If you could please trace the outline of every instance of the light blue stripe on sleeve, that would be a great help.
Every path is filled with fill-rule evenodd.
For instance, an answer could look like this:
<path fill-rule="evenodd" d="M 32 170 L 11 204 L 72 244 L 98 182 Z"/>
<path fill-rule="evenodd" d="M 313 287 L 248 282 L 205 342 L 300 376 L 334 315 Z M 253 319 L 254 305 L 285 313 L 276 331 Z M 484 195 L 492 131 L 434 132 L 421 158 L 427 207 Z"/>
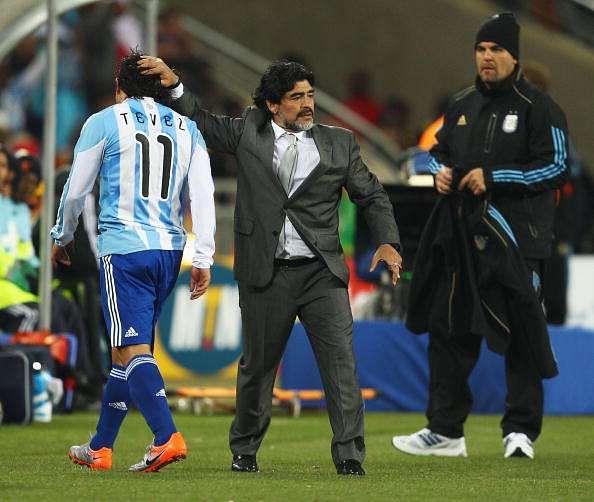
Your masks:
<path fill-rule="evenodd" d="M 554 161 L 555 165 L 560 163 L 560 152 L 561 150 L 559 137 L 558 132 L 555 128 L 552 128 L 552 132 L 554 145 L 555 154 Z"/>
<path fill-rule="evenodd" d="M 431 154 L 430 156 L 430 160 L 428 164 L 428 167 L 432 174 L 437 174 L 444 166 L 436 161 L 436 160 Z"/>
<path fill-rule="evenodd" d="M 527 185 L 554 178 L 567 169 L 566 163 L 567 155 L 565 136 L 562 130 L 551 126 L 551 132 L 553 140 L 554 154 L 554 163 L 541 168 L 525 171 L 510 169 L 504 169 L 493 171 L 492 177 L 494 182 L 510 182 Z"/>

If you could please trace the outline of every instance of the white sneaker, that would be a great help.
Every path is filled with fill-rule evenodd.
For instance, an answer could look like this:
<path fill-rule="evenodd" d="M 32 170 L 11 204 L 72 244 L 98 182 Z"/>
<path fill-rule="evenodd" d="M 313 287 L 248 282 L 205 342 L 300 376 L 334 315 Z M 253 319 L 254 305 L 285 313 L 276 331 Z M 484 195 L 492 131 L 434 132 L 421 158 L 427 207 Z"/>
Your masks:
<path fill-rule="evenodd" d="M 511 433 L 503 438 L 503 444 L 505 449 L 504 458 L 515 457 L 527 457 L 533 460 L 534 456 L 534 451 L 531 440 L 523 433 Z"/>
<path fill-rule="evenodd" d="M 464 437 L 458 438 L 450 438 L 437 434 L 426 428 L 408 436 L 393 436 L 392 443 L 395 448 L 409 454 L 425 456 L 439 456 L 456 457 L 458 456 L 467 457 L 467 452 Z"/>

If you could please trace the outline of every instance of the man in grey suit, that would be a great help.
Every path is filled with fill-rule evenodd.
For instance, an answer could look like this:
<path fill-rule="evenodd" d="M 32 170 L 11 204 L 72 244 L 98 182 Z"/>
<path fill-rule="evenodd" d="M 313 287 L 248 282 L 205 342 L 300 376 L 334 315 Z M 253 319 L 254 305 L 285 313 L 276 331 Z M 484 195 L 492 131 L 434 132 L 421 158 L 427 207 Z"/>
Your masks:
<path fill-rule="evenodd" d="M 343 188 L 362 210 L 373 235 L 379 246 L 373 258 L 372 267 L 383 261 L 391 271 L 393 284 L 398 281 L 402 260 L 399 252 L 399 235 L 391 204 L 385 191 L 361 159 L 358 146 L 351 131 L 314 123 L 314 76 L 307 68 L 295 62 L 278 62 L 269 66 L 254 94 L 254 105 L 237 118 L 218 116 L 201 109 L 196 97 L 186 91 L 174 72 L 161 59 L 146 57 L 139 63 L 145 74 L 159 74 L 162 84 L 172 88 L 173 108 L 196 121 L 209 148 L 233 154 L 237 157 L 238 173 L 234 229 L 235 233 L 235 276 L 238 281 L 243 333 L 243 353 L 239 362 L 237 382 L 236 415 L 230 430 L 230 448 L 233 454 L 232 471 L 258 472 L 256 454 L 270 423 L 272 394 L 276 372 L 296 317 L 303 323 L 314 351 L 322 377 L 333 436 L 330 450 L 339 475 L 363 475 L 364 437 L 363 403 L 356 374 L 352 342 L 352 316 L 347 291 L 348 277 L 338 233 L 338 208 Z"/>

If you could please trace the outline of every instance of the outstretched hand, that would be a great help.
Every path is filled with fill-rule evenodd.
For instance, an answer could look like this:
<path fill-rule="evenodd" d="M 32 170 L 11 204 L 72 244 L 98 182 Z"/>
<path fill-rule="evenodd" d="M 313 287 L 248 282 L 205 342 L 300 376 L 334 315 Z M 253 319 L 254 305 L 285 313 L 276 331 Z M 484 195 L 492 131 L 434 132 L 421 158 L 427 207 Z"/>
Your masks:
<path fill-rule="evenodd" d="M 374 271 L 380 261 L 383 261 L 387 266 L 391 274 L 393 287 L 394 287 L 400 278 L 400 272 L 402 268 L 402 258 L 395 248 L 389 244 L 382 244 L 376 251 L 372 259 L 370 272 Z"/>
<path fill-rule="evenodd" d="M 150 56 L 142 56 L 137 63 L 143 75 L 158 75 L 160 78 L 160 82 L 163 87 L 171 87 L 177 84 L 179 78 L 173 71 L 161 58 Z"/>
<path fill-rule="evenodd" d="M 206 292 L 211 280 L 210 268 L 201 268 L 191 267 L 190 288 L 189 286 L 190 294 L 190 299 L 193 300 L 198 298 Z"/>

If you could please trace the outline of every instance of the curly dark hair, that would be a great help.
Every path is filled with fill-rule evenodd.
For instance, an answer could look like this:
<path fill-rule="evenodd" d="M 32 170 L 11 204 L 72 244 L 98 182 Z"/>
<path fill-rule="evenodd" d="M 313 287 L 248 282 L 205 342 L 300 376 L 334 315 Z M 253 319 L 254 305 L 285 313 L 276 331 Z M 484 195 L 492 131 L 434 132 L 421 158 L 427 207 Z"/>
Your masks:
<path fill-rule="evenodd" d="M 162 86 L 159 76 L 155 75 L 143 75 L 140 70 L 137 64 L 140 59 L 144 54 L 138 48 L 131 49 L 129 54 L 121 60 L 116 72 L 116 76 L 118 80 L 119 86 L 126 94 L 129 97 L 137 98 L 150 97 L 163 104 L 169 104 L 171 101 L 171 95 L 170 90 Z"/>
<path fill-rule="evenodd" d="M 255 90 L 252 97 L 255 105 L 260 109 L 271 115 L 266 102 L 279 103 L 286 92 L 290 91 L 294 87 L 296 83 L 301 81 L 306 80 L 313 86 L 315 85 L 315 78 L 313 72 L 298 62 L 285 60 L 271 63 L 262 76 L 259 86 Z"/>

